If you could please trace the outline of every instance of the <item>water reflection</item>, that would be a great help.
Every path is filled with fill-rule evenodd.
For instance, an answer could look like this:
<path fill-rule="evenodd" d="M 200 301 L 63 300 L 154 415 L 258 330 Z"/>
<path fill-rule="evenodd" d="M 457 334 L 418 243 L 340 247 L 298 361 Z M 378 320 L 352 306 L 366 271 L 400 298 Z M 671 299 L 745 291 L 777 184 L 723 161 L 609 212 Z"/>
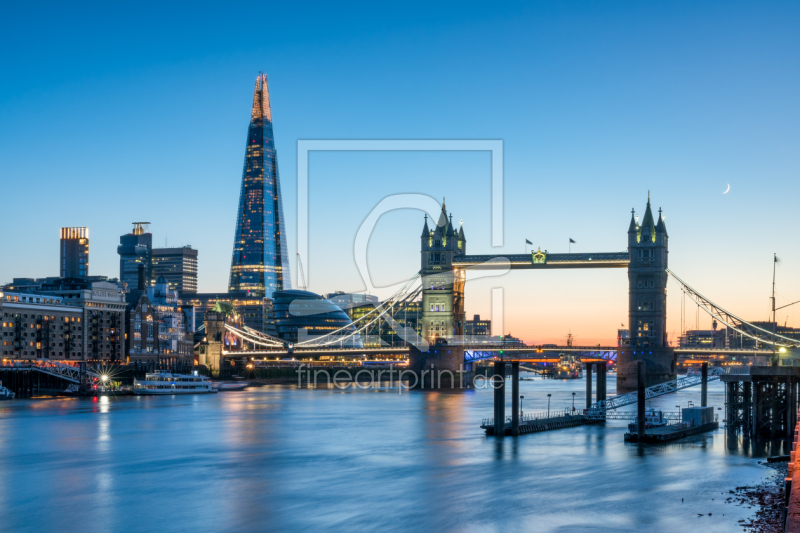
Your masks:
<path fill-rule="evenodd" d="M 324 530 L 441 531 L 530 529 L 544 531 L 730 531 L 749 510 L 728 506 L 712 497 L 735 486 L 754 484 L 770 473 L 756 462 L 759 458 L 784 453 L 785 443 L 726 437 L 723 429 L 661 446 L 624 444 L 625 420 L 503 439 L 486 437 L 478 425 L 492 413 L 492 390 L 425 392 L 381 388 L 376 390 L 267 386 L 246 391 L 205 396 L 77 399 L 7 402 L 0 406 L 0 512 L 5 530 L 51 530 L 58 524 L 79 524 L 88 531 L 157 529 L 152 519 L 169 516 L 169 523 L 203 531 Z M 546 409 L 548 393 L 554 409 L 570 407 L 574 391 L 577 405 L 582 407 L 585 381 L 521 381 L 526 413 Z M 653 400 L 652 407 L 668 410 L 698 397 L 691 389 Z M 709 385 L 709 404 L 722 407 L 724 399 L 721 384 Z M 708 519 L 696 520 L 701 511 Z"/>

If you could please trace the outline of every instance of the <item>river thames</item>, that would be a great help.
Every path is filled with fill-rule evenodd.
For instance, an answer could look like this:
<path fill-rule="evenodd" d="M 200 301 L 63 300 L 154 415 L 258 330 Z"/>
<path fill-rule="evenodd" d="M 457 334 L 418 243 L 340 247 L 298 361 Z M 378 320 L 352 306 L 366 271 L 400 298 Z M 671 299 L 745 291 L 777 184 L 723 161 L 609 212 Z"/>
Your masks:
<path fill-rule="evenodd" d="M 492 390 L 431 392 L 390 389 L 302 389 L 289 385 L 276 385 L 205 396 L 89 398 L 18 400 L 0 403 L 0 518 L 3 531 L 41 531 L 64 529 L 87 531 L 534 531 L 541 532 L 740 531 L 738 520 L 752 517 L 756 510 L 724 503 L 731 488 L 759 483 L 773 473 L 757 462 L 781 449 L 744 450 L 740 441 L 727 442 L 723 429 L 663 446 L 640 446 L 622 443 L 627 422 L 619 421 L 504 439 L 487 438 L 479 427 L 482 418 L 492 415 Z M 553 410 L 571 406 L 574 391 L 576 408 L 584 407 L 585 380 L 541 380 L 520 382 L 524 412 L 546 410 L 548 392 Z M 699 400 L 698 386 L 652 400 L 651 406 L 669 411 Z M 709 405 L 725 408 L 722 383 L 709 383 Z M 615 391 L 614 375 L 609 376 L 608 391 Z"/>

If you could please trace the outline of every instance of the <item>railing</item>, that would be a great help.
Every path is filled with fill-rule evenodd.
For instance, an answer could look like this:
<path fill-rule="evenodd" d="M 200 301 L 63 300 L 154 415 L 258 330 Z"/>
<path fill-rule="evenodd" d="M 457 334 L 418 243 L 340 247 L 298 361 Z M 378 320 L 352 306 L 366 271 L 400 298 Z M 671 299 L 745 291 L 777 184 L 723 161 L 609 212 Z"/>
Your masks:
<path fill-rule="evenodd" d="M 612 397 L 606 400 L 595 403 L 586 411 L 586 416 L 592 419 L 599 419 L 603 418 L 608 410 L 616 409 L 623 406 L 632 404 L 638 402 L 638 392 L 633 392 L 628 394 Z M 645 399 L 648 399 L 700 384 L 702 381 L 702 376 L 698 374 L 690 377 L 686 377 L 656 385 L 645 389 Z M 724 369 L 720 367 L 708 368 L 708 381 L 717 380 L 724 373 Z"/>
<path fill-rule="evenodd" d="M 2 366 L 11 366 L 17 368 L 28 368 L 32 370 L 64 379 L 76 383 L 80 383 L 81 379 L 81 372 L 79 368 L 59 362 L 48 360 L 50 359 L 40 359 L 33 361 L 15 361 L 11 364 Z M 85 375 L 91 377 L 100 378 L 99 374 L 91 370 L 86 370 Z"/>
<path fill-rule="evenodd" d="M 573 411 L 568 408 L 561 410 L 540 411 L 519 416 L 519 423 L 521 424 L 534 421 L 568 417 L 573 417 L 577 418 L 583 416 L 577 411 Z M 494 417 L 482 418 L 482 426 L 490 426 L 494 425 Z M 512 416 L 506 416 L 505 419 L 506 424 L 512 424 Z"/>

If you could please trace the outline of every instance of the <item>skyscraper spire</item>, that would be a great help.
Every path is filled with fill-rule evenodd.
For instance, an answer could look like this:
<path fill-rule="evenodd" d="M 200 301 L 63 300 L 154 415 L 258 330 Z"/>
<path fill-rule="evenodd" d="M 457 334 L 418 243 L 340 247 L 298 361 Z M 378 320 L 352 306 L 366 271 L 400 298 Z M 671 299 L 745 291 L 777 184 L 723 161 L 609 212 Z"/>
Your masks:
<path fill-rule="evenodd" d="M 266 74 L 259 74 L 256 80 L 251 117 L 248 133 L 233 251 L 229 288 L 230 292 L 247 291 L 253 296 L 271 297 L 274 291 L 291 288 L 284 220 L 267 79 Z"/>

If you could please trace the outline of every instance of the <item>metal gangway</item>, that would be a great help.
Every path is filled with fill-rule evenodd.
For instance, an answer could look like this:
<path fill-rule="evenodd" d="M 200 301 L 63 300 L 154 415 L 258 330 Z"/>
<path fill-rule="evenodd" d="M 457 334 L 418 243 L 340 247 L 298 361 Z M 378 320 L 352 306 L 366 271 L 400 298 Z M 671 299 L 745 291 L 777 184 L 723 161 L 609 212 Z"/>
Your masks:
<path fill-rule="evenodd" d="M 590 408 L 585 411 L 584 415 L 587 420 L 603 420 L 608 419 L 607 411 L 614 410 L 627 405 L 636 404 L 638 400 L 638 392 L 633 392 L 628 394 L 616 396 L 592 404 Z M 698 374 L 662 383 L 645 389 L 645 399 L 648 400 L 655 397 L 675 392 L 679 390 L 698 385 L 702 383 L 702 375 Z M 707 381 L 718 380 L 725 370 L 720 367 L 713 367 L 708 369 Z"/>

